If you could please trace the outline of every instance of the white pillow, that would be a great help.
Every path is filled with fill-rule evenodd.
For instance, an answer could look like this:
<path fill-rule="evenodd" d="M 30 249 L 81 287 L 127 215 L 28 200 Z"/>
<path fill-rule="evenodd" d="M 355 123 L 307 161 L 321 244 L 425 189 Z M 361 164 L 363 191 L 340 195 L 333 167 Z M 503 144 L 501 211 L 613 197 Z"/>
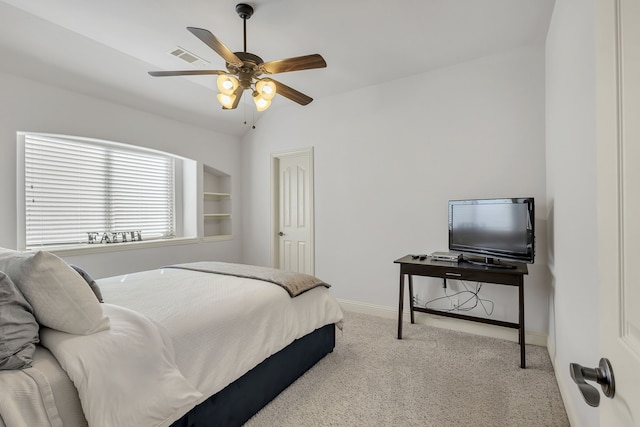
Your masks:
<path fill-rule="evenodd" d="M 60 258 L 48 252 L 38 252 L 32 256 L 12 251 L 0 252 L 0 265 L 5 264 L 5 271 L 11 278 L 31 305 L 38 323 L 49 328 L 73 334 L 86 335 L 105 330 L 109 328 L 109 319 L 104 315 L 100 304 L 91 290 L 79 274 Z"/>

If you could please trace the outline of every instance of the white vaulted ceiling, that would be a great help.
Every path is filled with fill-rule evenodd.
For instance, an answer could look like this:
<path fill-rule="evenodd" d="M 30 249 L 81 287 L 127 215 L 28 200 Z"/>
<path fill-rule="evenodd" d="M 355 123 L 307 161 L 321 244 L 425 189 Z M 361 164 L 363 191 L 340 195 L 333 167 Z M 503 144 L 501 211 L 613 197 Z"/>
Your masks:
<path fill-rule="evenodd" d="M 118 0 L 100 1 L 74 0 L 0 0 L 0 71 L 14 73 L 234 135 L 242 135 L 248 127 L 242 124 L 247 115 L 269 114 L 270 109 L 286 106 L 304 108 L 283 97 L 276 97 L 271 108 L 263 113 L 256 113 L 248 95 L 236 111 L 223 111 L 216 99 L 215 78 L 210 76 L 152 78 L 146 72 L 153 70 L 179 70 L 196 68 L 166 53 L 178 45 L 210 62 L 208 69 L 224 69 L 224 60 L 185 29 L 190 26 L 208 29 L 233 51 L 243 51 L 243 25 L 235 10 L 236 0 Z M 310 96 L 316 100 L 526 45 L 543 43 L 553 8 L 554 0 L 411 0 L 389 1 L 352 0 L 257 0 L 248 2 L 256 11 L 247 22 L 247 50 L 268 61 L 315 53 L 321 54 L 328 64 L 327 68 L 274 75 L 277 80 Z M 399 88 L 400 96 L 410 96 L 411 88 Z"/>

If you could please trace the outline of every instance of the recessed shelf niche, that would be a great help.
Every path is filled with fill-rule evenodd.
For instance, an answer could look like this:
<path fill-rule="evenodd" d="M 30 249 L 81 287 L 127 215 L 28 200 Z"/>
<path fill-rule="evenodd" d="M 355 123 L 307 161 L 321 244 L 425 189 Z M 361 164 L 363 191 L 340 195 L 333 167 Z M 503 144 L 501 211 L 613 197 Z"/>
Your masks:
<path fill-rule="evenodd" d="M 204 165 L 203 170 L 203 236 L 205 240 L 223 240 L 232 238 L 231 191 L 231 176 L 214 168 Z"/>

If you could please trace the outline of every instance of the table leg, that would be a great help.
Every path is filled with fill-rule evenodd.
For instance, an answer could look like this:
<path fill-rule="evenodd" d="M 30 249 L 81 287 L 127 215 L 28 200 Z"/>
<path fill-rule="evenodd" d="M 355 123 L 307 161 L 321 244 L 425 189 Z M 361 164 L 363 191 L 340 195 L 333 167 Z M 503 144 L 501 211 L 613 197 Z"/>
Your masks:
<path fill-rule="evenodd" d="M 410 316 L 411 324 L 415 324 L 414 313 L 414 307 L 413 294 L 414 296 L 413 289 L 413 285 L 412 276 L 410 273 L 408 276 L 409 293 L 410 311 Z"/>
<path fill-rule="evenodd" d="M 403 310 L 404 288 L 404 276 L 401 270 L 400 274 L 399 287 L 399 303 L 398 326 L 398 339 L 402 339 L 402 332 Z"/>
<path fill-rule="evenodd" d="M 519 337 L 520 345 L 521 365 L 520 363 L 521 368 L 526 368 L 525 351 L 525 326 L 524 303 L 524 291 L 523 280 L 521 279 L 518 287 L 519 289 Z"/>

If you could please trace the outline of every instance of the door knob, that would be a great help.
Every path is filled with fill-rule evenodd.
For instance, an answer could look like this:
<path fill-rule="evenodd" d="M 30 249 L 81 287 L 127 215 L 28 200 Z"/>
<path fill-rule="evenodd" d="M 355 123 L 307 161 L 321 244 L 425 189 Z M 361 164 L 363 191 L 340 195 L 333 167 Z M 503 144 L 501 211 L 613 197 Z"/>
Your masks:
<path fill-rule="evenodd" d="M 570 363 L 570 373 L 573 380 L 578 386 L 583 397 L 587 404 L 593 407 L 599 406 L 600 399 L 600 395 L 597 388 L 587 383 L 586 381 L 595 381 L 600 385 L 605 396 L 609 398 L 613 398 L 615 393 L 615 385 L 613 371 L 609 360 L 605 358 L 601 358 L 598 367 L 594 368 L 586 368 L 576 363 Z"/>
<path fill-rule="evenodd" d="M 281 230 L 278 234 L 280 236 L 284 236 L 285 234 L 285 232 L 284 234 Z"/>

